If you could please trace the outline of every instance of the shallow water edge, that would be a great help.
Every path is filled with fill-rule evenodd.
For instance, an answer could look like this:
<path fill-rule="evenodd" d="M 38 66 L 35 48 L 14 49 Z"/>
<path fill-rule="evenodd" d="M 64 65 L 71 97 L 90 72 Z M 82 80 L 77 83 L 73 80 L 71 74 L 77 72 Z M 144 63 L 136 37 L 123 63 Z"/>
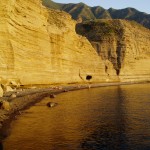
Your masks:
<path fill-rule="evenodd" d="M 10 124 L 12 120 L 14 120 L 17 115 L 20 115 L 20 111 L 30 108 L 32 106 L 43 99 L 44 97 L 48 97 L 52 94 L 56 94 L 55 95 L 65 92 L 67 92 L 77 90 L 87 89 L 94 88 L 112 86 L 125 85 L 142 84 L 148 84 L 150 83 L 145 83 L 139 82 L 141 83 L 129 82 L 121 83 L 115 82 L 117 83 L 103 83 L 91 84 L 65 85 L 59 86 L 59 89 L 55 88 L 47 87 L 48 88 L 30 89 L 27 92 L 25 91 L 18 95 L 17 98 L 15 98 L 10 101 L 11 105 L 11 109 L 10 111 L 0 110 L 0 136 L 0 141 L 7 136 L 5 135 L 6 131 L 9 127 Z"/>
<path fill-rule="evenodd" d="M 61 94 L 56 96 L 54 100 L 49 97 L 46 97 L 36 104 L 28 109 L 21 112 L 21 116 L 17 116 L 15 120 L 11 122 L 10 127 L 6 129 L 6 138 L 2 141 L 2 145 L 5 150 L 23 149 L 24 150 L 28 149 L 32 150 L 37 149 L 48 150 L 46 149 L 57 150 L 95 150 L 99 149 L 106 150 L 112 149 L 117 150 L 148 150 L 150 147 L 150 132 L 149 123 L 150 125 L 149 115 L 150 111 L 149 106 L 149 96 L 150 84 L 139 84 L 137 85 L 109 86 L 102 88 L 94 88 L 90 89 L 78 90 Z M 50 101 L 60 104 L 56 107 L 51 109 L 45 105 Z"/>

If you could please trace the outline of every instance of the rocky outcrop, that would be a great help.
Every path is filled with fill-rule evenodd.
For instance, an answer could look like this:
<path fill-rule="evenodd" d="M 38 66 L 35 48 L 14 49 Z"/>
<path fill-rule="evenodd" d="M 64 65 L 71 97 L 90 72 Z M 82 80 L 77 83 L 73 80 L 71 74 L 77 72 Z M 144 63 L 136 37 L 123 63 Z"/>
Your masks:
<path fill-rule="evenodd" d="M 6 0 L 0 2 L 0 39 L 1 43 L 0 48 L 0 74 L 1 82 L 8 85 L 12 82 L 23 85 L 30 84 L 45 84 L 68 83 L 77 83 L 86 82 L 86 76 L 91 74 L 92 78 L 89 82 L 103 82 L 107 80 L 107 76 L 105 72 L 105 67 L 101 59 L 97 54 L 93 48 L 88 40 L 84 37 L 77 35 L 75 31 L 75 26 L 76 22 L 71 19 L 70 15 L 64 12 L 51 10 L 47 10 L 42 4 L 41 0 Z"/>
<path fill-rule="evenodd" d="M 105 72 L 109 75 L 114 75 L 119 77 L 120 81 L 124 82 L 129 81 L 150 81 L 150 49 L 149 51 L 150 43 L 150 30 L 145 28 L 142 26 L 134 22 L 131 22 L 123 20 L 96 20 L 98 21 L 94 21 L 86 22 L 78 24 L 76 29 L 78 33 L 82 35 L 87 37 L 97 52 L 98 54 L 103 60 L 105 64 Z"/>

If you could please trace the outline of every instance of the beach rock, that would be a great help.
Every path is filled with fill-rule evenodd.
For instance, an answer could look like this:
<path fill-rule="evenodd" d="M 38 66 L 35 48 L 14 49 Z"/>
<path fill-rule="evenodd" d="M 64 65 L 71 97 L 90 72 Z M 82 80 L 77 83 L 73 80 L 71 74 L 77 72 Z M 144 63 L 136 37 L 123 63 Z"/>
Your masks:
<path fill-rule="evenodd" d="M 10 103 L 7 101 L 0 101 L 0 109 L 3 109 L 9 111 L 10 109 Z"/>
<path fill-rule="evenodd" d="M 15 87 L 20 87 L 20 84 L 18 80 L 18 82 L 16 81 L 10 81 L 10 84 L 14 86 Z"/>
<path fill-rule="evenodd" d="M 13 90 L 11 86 L 5 86 L 5 92 L 10 92 L 14 91 L 14 88 Z"/>
<path fill-rule="evenodd" d="M 49 107 L 53 107 L 59 104 L 52 102 L 48 102 L 47 105 Z"/>
<path fill-rule="evenodd" d="M 3 97 L 4 92 L 2 86 L 0 84 L 0 97 Z"/>
<path fill-rule="evenodd" d="M 23 89 L 19 89 L 16 91 L 20 92 L 24 90 Z"/>
<path fill-rule="evenodd" d="M 13 93 L 10 97 L 12 98 L 16 98 L 17 96 L 17 95 Z"/>
<path fill-rule="evenodd" d="M 64 89 L 64 92 L 68 92 L 68 90 L 66 89 Z"/>
<path fill-rule="evenodd" d="M 50 93 L 50 98 L 55 98 L 56 96 L 57 95 L 51 94 Z"/>
<path fill-rule="evenodd" d="M 55 89 L 61 90 L 63 88 L 61 87 L 55 87 Z"/>

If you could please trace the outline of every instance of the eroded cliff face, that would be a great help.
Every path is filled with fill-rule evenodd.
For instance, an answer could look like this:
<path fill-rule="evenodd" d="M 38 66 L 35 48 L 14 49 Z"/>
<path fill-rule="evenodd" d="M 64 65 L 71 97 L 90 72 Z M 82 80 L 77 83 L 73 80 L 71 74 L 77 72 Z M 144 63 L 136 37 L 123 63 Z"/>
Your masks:
<path fill-rule="evenodd" d="M 124 23 L 125 32 L 123 38 L 125 45 L 124 44 L 125 50 L 124 61 L 123 61 L 120 73 L 120 77 L 121 81 L 150 81 L 150 30 L 147 29 L 139 25 L 139 26 L 129 23 Z"/>
<path fill-rule="evenodd" d="M 92 76 L 91 82 L 103 82 L 107 81 L 107 76 L 105 72 L 105 66 L 102 60 L 98 55 L 88 40 L 84 37 L 77 35 L 75 31 L 75 26 L 76 22 L 72 20 L 70 16 L 66 13 L 58 11 L 51 10 L 47 10 L 42 4 L 40 0 L 6 0 L 4 1 L 0 1 L 0 42 L 1 40 L 0 49 L 0 77 L 1 83 L 5 82 L 14 81 L 19 82 L 24 85 L 27 84 L 45 84 L 68 83 L 72 83 L 87 82 L 86 78 L 88 75 Z"/>
<path fill-rule="evenodd" d="M 98 21 L 83 22 L 85 23 L 78 24 L 76 28 L 77 32 L 78 33 L 82 35 L 87 37 L 93 46 L 100 57 L 101 57 L 105 64 L 105 72 L 106 72 L 108 76 L 118 76 L 121 82 L 127 82 L 146 81 L 150 81 L 150 30 L 145 28 L 138 24 L 134 22 L 131 22 L 123 20 L 96 20 Z"/>
<path fill-rule="evenodd" d="M 51 84 L 74 83 L 99 82 L 113 82 L 120 81 L 124 82 L 129 81 L 150 81 L 150 75 L 150 31 L 139 25 L 127 21 L 115 20 L 104 20 L 84 23 L 78 25 L 77 32 L 82 35 L 76 34 L 75 28 L 76 22 L 71 19 L 70 15 L 64 12 L 53 10 L 47 10 L 42 4 L 40 0 L 6 0 L 0 2 L 0 42 L 1 40 L 0 49 L 0 83 L 9 83 L 14 81 L 23 85 L 30 84 Z M 89 41 L 85 38 L 89 38 Z"/>

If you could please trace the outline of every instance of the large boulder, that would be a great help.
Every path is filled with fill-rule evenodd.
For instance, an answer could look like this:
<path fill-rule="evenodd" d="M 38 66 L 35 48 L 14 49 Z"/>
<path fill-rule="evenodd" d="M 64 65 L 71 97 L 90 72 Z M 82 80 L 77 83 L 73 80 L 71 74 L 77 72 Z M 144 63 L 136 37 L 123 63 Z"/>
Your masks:
<path fill-rule="evenodd" d="M 57 95 L 51 94 L 50 93 L 50 98 L 55 98 L 56 96 Z"/>
<path fill-rule="evenodd" d="M 13 89 L 12 88 L 12 87 L 7 85 L 5 88 L 5 92 L 13 92 L 15 90 Z"/>
<path fill-rule="evenodd" d="M 11 94 L 10 98 L 11 97 L 12 98 L 16 98 L 17 96 L 15 93 Z"/>
<path fill-rule="evenodd" d="M 9 111 L 10 109 L 10 103 L 7 101 L 0 101 L 0 109 L 3 109 Z"/>
<path fill-rule="evenodd" d="M 15 87 L 20 87 L 20 82 L 18 81 L 10 81 L 10 84 Z"/>
<path fill-rule="evenodd" d="M 52 102 L 48 102 L 47 105 L 49 107 L 54 107 L 58 105 L 58 103 Z"/>

